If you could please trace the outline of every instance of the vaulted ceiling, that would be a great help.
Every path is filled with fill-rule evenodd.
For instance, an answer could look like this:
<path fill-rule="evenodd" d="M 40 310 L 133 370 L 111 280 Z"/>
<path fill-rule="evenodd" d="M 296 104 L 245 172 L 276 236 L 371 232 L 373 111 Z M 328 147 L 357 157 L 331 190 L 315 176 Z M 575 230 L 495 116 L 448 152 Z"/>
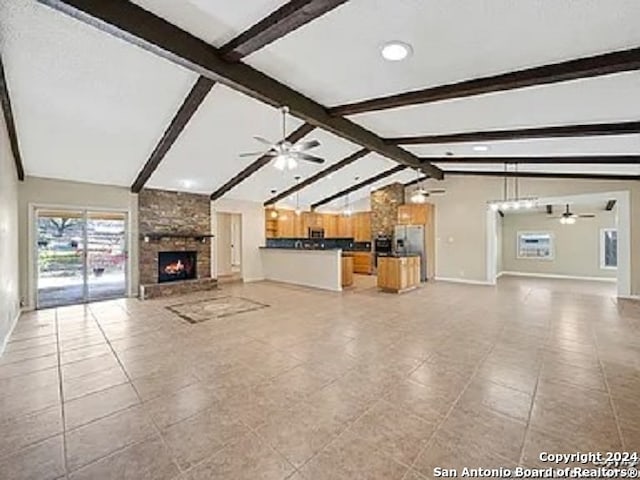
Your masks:
<path fill-rule="evenodd" d="M 396 0 L 353 0 L 327 3 L 326 11 L 245 56 L 241 61 L 327 108 L 587 57 L 640 47 L 640 3 L 636 0 L 582 0 L 578 2 L 551 0 Z M 28 175 L 131 187 L 203 71 L 182 65 L 33 0 L 13 0 L 0 3 L 0 47 L 24 169 Z M 375 134 L 377 139 L 573 125 L 640 121 L 640 52 L 631 53 L 632 64 L 615 73 L 491 93 L 350 114 L 346 118 Z M 145 186 L 212 194 L 257 160 L 238 154 L 261 149 L 252 135 L 278 139 L 280 114 L 275 106 L 242 93 L 223 78 L 214 84 L 150 174 Z M 532 172 L 640 175 L 638 160 L 611 164 L 612 155 L 640 155 L 640 130 L 636 127 L 626 134 L 400 145 L 410 158 L 421 158 L 446 171 L 503 171 L 502 161 L 464 161 L 468 157 L 523 157 L 600 156 L 603 163 L 520 163 L 519 171 Z M 222 0 L 133 0 L 136 5 L 215 47 L 222 47 L 286 4 L 286 0 L 253 0 L 249 2 Z M 304 163 L 294 171 L 281 172 L 267 165 L 223 193 L 224 197 L 262 202 L 327 168 L 363 148 L 356 138 L 336 132 L 332 122 L 330 128 L 315 128 L 303 138 L 322 142 L 314 153 L 326 159 L 324 166 Z M 299 191 L 299 203 L 306 207 L 398 165 L 385 151 L 372 152 Z M 403 62 L 387 62 L 379 55 L 382 44 L 399 39 L 413 46 L 413 55 Z M 369 190 L 395 181 L 410 182 L 417 174 L 408 168 L 349 194 L 352 201 L 368 195 Z M 290 133 L 310 119 L 289 117 L 288 129 Z M 323 208 L 336 208 L 344 202 L 339 198 Z M 300 7 L 317 2 L 294 0 Z M 84 3 L 44 0 L 48 4 Z"/>

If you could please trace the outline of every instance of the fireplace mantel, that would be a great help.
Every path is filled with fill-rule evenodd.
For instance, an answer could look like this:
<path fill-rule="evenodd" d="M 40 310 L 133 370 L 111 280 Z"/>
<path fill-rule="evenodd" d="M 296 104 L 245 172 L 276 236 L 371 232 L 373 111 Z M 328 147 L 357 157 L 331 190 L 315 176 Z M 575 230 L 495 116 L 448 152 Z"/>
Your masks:
<path fill-rule="evenodd" d="M 140 234 L 140 239 L 147 243 L 150 241 L 159 241 L 163 239 L 193 239 L 197 241 L 205 242 L 207 239 L 216 237 L 212 234 L 208 234 L 192 232 L 149 232 Z"/>

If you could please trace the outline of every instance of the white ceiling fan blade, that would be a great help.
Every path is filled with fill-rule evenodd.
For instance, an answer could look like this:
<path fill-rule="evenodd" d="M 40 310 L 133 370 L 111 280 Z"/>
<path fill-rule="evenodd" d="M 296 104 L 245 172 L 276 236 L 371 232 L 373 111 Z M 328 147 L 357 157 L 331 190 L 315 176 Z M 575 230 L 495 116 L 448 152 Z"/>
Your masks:
<path fill-rule="evenodd" d="M 247 152 L 239 154 L 239 157 L 248 157 L 262 155 L 266 153 L 264 152 Z"/>
<path fill-rule="evenodd" d="M 271 147 L 272 146 L 274 145 L 274 142 L 272 142 L 263 137 L 255 135 L 253 138 L 261 143 L 262 143 Z"/>
<path fill-rule="evenodd" d="M 326 161 L 325 160 L 319 157 L 303 153 L 298 152 L 294 154 L 296 158 L 302 160 L 307 161 L 318 164 L 322 164 Z"/>
<path fill-rule="evenodd" d="M 297 143 L 291 147 L 292 152 L 293 151 L 298 152 L 309 150 L 317 147 L 320 146 L 320 142 L 317 140 L 311 140 L 309 141 L 302 141 Z"/>

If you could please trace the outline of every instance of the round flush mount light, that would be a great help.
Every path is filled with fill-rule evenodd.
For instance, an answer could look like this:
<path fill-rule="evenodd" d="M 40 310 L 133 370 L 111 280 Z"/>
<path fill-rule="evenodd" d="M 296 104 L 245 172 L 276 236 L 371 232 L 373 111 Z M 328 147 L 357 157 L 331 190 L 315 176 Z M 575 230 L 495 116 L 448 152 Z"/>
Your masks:
<path fill-rule="evenodd" d="M 181 183 L 183 187 L 188 189 L 194 186 L 195 182 L 194 181 L 187 179 L 185 179 L 181 181 Z"/>
<path fill-rule="evenodd" d="M 390 61 L 401 61 L 407 58 L 411 55 L 413 50 L 411 46 L 407 43 L 399 41 L 391 41 L 384 44 L 381 49 L 381 54 L 384 59 Z"/>
<path fill-rule="evenodd" d="M 485 152 L 489 150 L 489 147 L 485 145 L 475 145 L 473 148 L 474 151 L 479 152 Z"/>

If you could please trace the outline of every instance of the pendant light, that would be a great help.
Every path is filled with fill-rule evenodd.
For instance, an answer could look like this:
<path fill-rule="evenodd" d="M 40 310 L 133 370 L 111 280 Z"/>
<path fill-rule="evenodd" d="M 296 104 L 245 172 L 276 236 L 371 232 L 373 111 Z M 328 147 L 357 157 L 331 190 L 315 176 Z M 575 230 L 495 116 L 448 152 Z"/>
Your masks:
<path fill-rule="evenodd" d="M 521 198 L 519 188 L 518 164 L 514 163 L 514 174 L 513 189 L 514 197 L 509 199 L 508 170 L 508 164 L 504 163 L 503 190 L 503 196 L 502 200 L 489 201 L 490 209 L 494 211 L 503 210 L 518 210 L 522 208 L 529 209 L 533 208 L 537 202 L 537 198 Z"/>
<path fill-rule="evenodd" d="M 427 199 L 427 195 L 425 190 L 421 186 L 420 175 L 420 171 L 416 169 L 417 188 L 412 194 L 410 198 L 411 203 L 418 204 L 422 204 L 426 203 Z"/>
<path fill-rule="evenodd" d="M 302 212 L 301 211 L 299 204 L 299 192 L 297 189 L 296 194 L 296 203 L 295 214 L 298 216 L 300 216 Z M 295 176 L 296 184 L 297 185 L 298 185 L 301 177 L 299 176 Z"/>

